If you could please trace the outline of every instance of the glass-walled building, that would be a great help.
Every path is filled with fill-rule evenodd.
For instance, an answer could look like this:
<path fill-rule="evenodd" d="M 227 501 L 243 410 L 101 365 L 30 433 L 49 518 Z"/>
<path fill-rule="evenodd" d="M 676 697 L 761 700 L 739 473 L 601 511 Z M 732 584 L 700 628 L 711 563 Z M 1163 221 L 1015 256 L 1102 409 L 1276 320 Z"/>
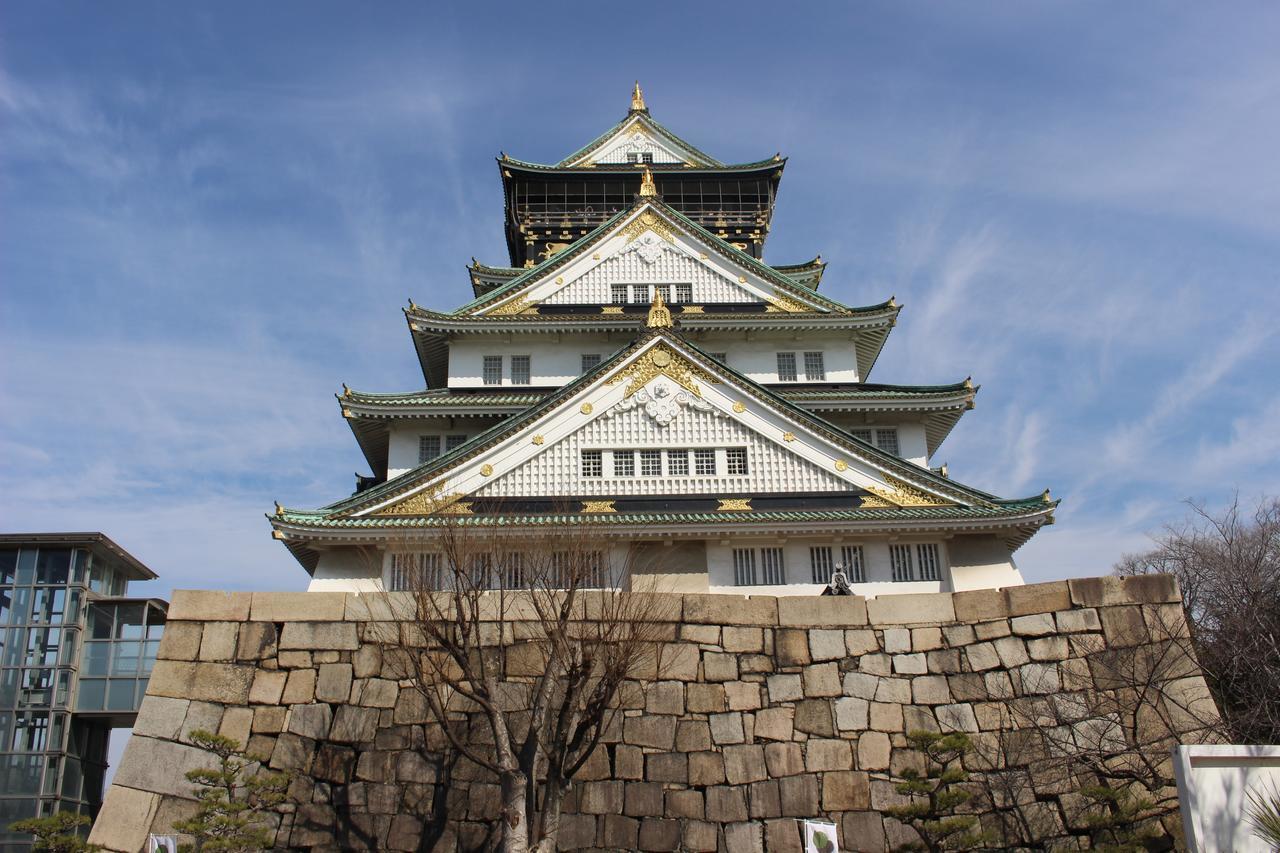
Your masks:
<path fill-rule="evenodd" d="M 128 597 L 128 583 L 155 579 L 156 574 L 101 533 L 0 534 L 0 850 L 29 850 L 30 837 L 9 833 L 8 827 L 14 820 L 66 810 L 95 815 L 101 802 L 110 730 L 133 725 L 155 658 L 167 608 L 163 600 Z"/>

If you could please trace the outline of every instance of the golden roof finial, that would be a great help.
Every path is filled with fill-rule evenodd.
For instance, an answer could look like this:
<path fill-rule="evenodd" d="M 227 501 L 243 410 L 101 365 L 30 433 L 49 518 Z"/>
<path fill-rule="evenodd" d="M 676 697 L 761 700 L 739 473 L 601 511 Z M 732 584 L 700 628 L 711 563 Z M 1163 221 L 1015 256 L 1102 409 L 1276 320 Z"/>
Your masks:
<path fill-rule="evenodd" d="M 671 313 L 664 303 L 660 289 L 655 287 L 654 298 L 648 315 L 647 328 L 673 328 L 673 322 Z"/>
<path fill-rule="evenodd" d="M 1050 491 L 1047 487 L 1043 492 L 1041 498 L 1042 502 L 1047 503 L 1052 502 Z"/>
<path fill-rule="evenodd" d="M 282 505 L 277 501 L 273 503 L 275 503 L 275 515 L 278 517 L 284 515 L 284 509 Z"/>
<path fill-rule="evenodd" d="M 642 197 L 658 197 L 657 189 L 650 170 L 647 166 L 643 169 L 642 180 L 639 195 Z"/>
<path fill-rule="evenodd" d="M 637 79 L 635 83 L 631 99 L 631 112 L 648 112 L 644 99 L 643 93 Z"/>

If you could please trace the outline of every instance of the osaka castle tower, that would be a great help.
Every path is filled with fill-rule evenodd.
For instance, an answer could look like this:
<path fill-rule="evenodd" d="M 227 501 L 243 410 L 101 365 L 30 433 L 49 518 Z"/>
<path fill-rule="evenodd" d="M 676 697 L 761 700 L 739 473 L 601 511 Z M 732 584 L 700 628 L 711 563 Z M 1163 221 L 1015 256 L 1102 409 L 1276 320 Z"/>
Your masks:
<path fill-rule="evenodd" d="M 629 574 L 604 569 L 602 583 L 660 589 L 781 595 L 821 593 L 839 570 L 858 594 L 952 591 L 1022 584 L 1013 555 L 1055 512 L 1049 493 L 1004 499 L 956 481 L 932 458 L 976 397 L 970 380 L 920 387 L 868 381 L 902 307 L 893 299 L 854 308 L 821 293 L 827 266 L 819 259 L 781 266 L 764 260 L 785 158 L 727 165 L 698 150 L 652 118 L 637 84 L 626 118 L 577 151 L 551 166 L 500 156 L 509 267 L 471 263 L 472 301 L 452 311 L 409 303 L 405 315 L 426 388 L 378 394 L 343 387 L 339 406 L 374 474 L 358 478 L 356 493 L 318 509 L 277 508 L 269 517 L 275 533 L 312 577 L 310 590 L 396 590 L 440 564 L 432 545 L 446 528 L 492 538 L 495 553 L 509 553 L 540 531 L 571 527 L 599 540 L 603 564 L 633 566 Z"/>

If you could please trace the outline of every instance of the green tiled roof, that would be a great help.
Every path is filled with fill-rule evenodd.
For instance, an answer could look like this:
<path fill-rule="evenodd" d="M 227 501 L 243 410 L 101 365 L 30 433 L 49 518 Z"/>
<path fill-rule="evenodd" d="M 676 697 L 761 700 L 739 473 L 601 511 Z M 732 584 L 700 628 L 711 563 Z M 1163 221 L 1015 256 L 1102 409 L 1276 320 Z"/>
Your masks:
<path fill-rule="evenodd" d="M 651 117 L 647 112 L 638 117 L 638 122 L 644 124 L 671 143 L 683 148 L 711 166 L 724 166 L 719 161 L 682 139 Z M 636 116 L 630 112 L 626 117 L 585 145 L 560 161 L 556 166 L 564 167 L 581 158 L 605 142 Z"/>

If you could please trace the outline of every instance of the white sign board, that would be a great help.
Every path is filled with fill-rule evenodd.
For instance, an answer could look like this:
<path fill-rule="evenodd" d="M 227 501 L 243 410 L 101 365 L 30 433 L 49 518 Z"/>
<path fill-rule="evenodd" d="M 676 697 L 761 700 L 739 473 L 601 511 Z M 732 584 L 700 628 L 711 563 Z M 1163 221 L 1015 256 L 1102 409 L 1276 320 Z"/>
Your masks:
<path fill-rule="evenodd" d="M 803 824 L 804 842 L 804 853 L 838 853 L 839 847 L 835 823 L 818 820 L 804 820 Z"/>
<path fill-rule="evenodd" d="M 1192 853 L 1268 853 L 1273 849 L 1256 835 L 1247 815 L 1250 791 L 1261 793 L 1280 790 L 1280 746 L 1195 745 L 1174 747 L 1174 764 L 1187 849 Z"/>

